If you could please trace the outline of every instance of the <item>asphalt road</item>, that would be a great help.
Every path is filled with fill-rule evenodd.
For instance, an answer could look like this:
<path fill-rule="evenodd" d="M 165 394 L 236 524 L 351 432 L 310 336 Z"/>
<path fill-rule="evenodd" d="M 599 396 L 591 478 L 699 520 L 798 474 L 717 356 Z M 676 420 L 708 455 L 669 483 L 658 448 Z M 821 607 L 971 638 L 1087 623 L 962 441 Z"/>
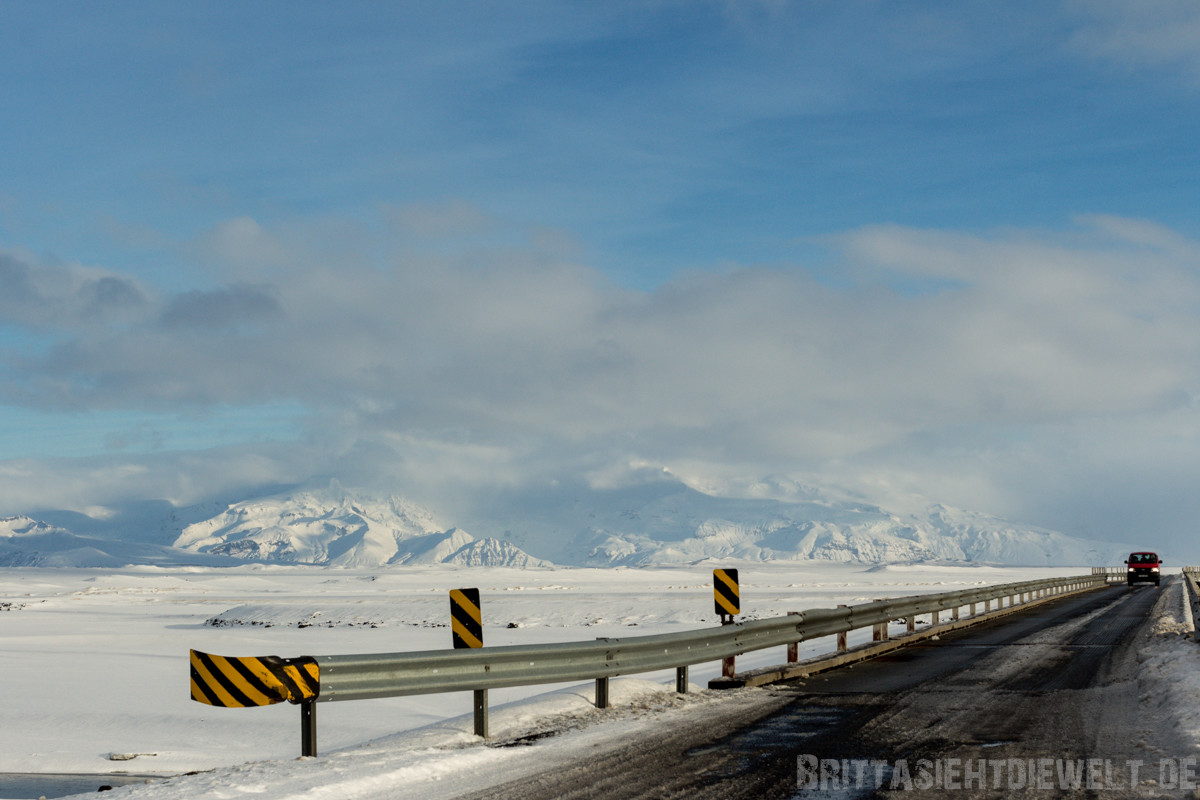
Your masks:
<path fill-rule="evenodd" d="M 1141 797 L 1176 796 L 1151 784 L 1169 747 L 1159 739 L 1152 713 L 1137 683 L 1137 647 L 1156 601 L 1181 587 L 1113 587 L 1055 601 L 818 676 L 767 690 L 748 690 L 746 707 L 696 725 L 680 726 L 629 739 L 580 763 L 493 788 L 472 797 L 493 800 L 562 800 L 592 798 L 784 798 L 949 797 L 960 798 Z M 1130 761 L 1144 762 L 1135 780 Z"/>

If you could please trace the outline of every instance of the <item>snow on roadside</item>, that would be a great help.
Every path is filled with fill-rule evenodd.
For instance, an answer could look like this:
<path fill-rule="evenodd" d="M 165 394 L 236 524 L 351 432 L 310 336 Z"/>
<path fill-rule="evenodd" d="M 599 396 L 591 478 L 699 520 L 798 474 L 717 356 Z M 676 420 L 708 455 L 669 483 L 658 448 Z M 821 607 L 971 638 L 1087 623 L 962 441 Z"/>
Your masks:
<path fill-rule="evenodd" d="M 1172 581 L 1163 588 L 1164 598 L 1157 604 L 1145 647 L 1138 655 L 1140 668 L 1138 675 L 1141 702 L 1154 710 L 1153 718 L 1168 723 L 1182 753 L 1200 752 L 1200 643 L 1193 640 L 1194 625 L 1187 602 L 1187 591 L 1182 579 Z"/>
<path fill-rule="evenodd" d="M 140 800 L 189 800 L 198 796 L 232 800 L 245 797 L 304 798 L 311 800 L 378 800 L 408 798 L 431 800 L 450 798 L 579 761 L 605 747 L 617 745 L 633 734 L 645 734 L 647 727 L 702 723 L 706 713 L 720 713 L 725 706 L 768 700 L 767 690 L 752 689 L 715 693 L 692 685 L 690 695 L 676 695 L 674 686 L 631 678 L 613 680 L 609 689 L 613 707 L 602 712 L 592 705 L 591 685 L 572 687 L 492 709 L 490 717 L 492 739 L 485 743 L 471 733 L 472 717 L 464 715 L 415 730 L 312 758 L 254 762 L 150 784 L 118 788 L 111 797 L 131 796 Z"/>

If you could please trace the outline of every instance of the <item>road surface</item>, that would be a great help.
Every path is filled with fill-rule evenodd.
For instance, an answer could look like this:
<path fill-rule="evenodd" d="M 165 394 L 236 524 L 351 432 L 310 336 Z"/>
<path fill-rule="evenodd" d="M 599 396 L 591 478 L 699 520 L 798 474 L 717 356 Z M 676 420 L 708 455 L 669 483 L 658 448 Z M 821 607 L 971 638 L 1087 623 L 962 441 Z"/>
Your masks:
<path fill-rule="evenodd" d="M 582 762 L 473 794 L 471 800 L 563 800 L 595 798 L 815 798 L 918 797 L 1004 798 L 1192 796 L 1190 791 L 1166 791 L 1157 783 L 1163 759 L 1178 756 L 1161 741 L 1153 717 L 1154 698 L 1140 696 L 1137 651 L 1152 609 L 1165 593 L 1179 590 L 1179 586 L 1118 586 L 1062 599 L 892 652 L 873 660 L 766 690 L 746 690 L 747 703 L 729 714 L 627 740 Z"/>

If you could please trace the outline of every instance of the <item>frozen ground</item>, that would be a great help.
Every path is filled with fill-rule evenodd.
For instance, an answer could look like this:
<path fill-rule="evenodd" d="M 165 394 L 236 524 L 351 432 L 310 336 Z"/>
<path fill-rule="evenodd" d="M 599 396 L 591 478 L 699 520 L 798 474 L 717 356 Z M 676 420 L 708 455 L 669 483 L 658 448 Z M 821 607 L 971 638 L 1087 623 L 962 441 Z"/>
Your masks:
<path fill-rule="evenodd" d="M 224 569 L 0 570 L 0 671 L 7 689 L 0 736 L 0 772 L 127 772 L 165 774 L 208 770 L 200 775 L 116 791 L 147 798 L 234 797 L 450 797 L 492 781 L 525 774 L 647 725 L 701 719 L 724 704 L 753 702 L 762 689 L 720 694 L 700 690 L 719 670 L 717 663 L 692 667 L 693 695 L 673 694 L 673 671 L 615 680 L 612 691 L 616 708 L 601 712 L 591 707 L 591 685 L 526 687 L 491 691 L 493 743 L 485 747 L 470 735 L 469 694 L 318 704 L 320 758 L 299 760 L 299 711 L 288 704 L 252 709 L 215 709 L 189 700 L 187 650 L 192 647 L 224 655 L 315 655 L 431 649 L 449 646 L 447 590 L 478 585 L 483 597 L 486 645 L 565 641 L 674 631 L 713 624 L 710 565 L 665 568 L 524 570 L 435 567 L 371 570 L 252 566 Z M 758 617 L 877 598 L 1084 572 L 1075 569 L 740 563 L 744 612 Z M 1145 692 L 1156 692 L 1184 739 L 1200 737 L 1200 678 L 1200 646 L 1178 634 L 1190 626 L 1180 600 L 1154 622 L 1156 636 L 1144 654 Z M 783 661 L 783 650 L 743 655 L 738 669 Z M 549 731 L 560 733 L 535 747 L 497 747 Z M 803 644 L 810 654 L 830 650 L 831 640 Z"/>

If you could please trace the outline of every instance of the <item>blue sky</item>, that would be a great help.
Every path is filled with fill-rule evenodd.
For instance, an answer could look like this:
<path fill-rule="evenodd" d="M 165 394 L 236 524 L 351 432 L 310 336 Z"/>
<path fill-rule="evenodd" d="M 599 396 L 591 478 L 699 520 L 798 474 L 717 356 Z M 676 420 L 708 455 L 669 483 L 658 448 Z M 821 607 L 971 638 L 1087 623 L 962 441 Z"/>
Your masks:
<path fill-rule="evenodd" d="M 696 485 L 728 490 L 770 473 L 835 482 L 883 502 L 944 501 L 1086 536 L 1125 538 L 1130 525 L 1150 525 L 1183 542 L 1197 513 L 1200 304 L 1199 184 L 1200 10 L 1193 2 L 729 2 L 303 3 L 120 4 L 8 2 L 0 12 L 0 378 L 0 514 L 153 497 L 189 502 L 242 486 L 337 474 L 435 499 L 568 478 L 600 484 L 662 466 Z"/>
<path fill-rule="evenodd" d="M 406 3 L 381 12 L 377 4 L 215 3 L 197 11 L 156 4 L 6 3 L 2 100 L 15 124 L 5 126 L 6 233 L 28 247 L 87 262 L 129 261 L 125 239 L 186 238 L 229 218 L 248 214 L 261 223 L 336 215 L 371 221 L 379 205 L 465 200 L 509 222 L 565 229 L 585 248 L 591 263 L 623 283 L 651 289 L 678 272 L 726 262 L 794 260 L 797 239 L 883 221 L 922 227 L 1065 226 L 1073 213 L 1102 213 L 1151 219 L 1187 230 L 1197 122 L 1188 102 L 1195 88 L 1195 65 L 1106 56 L 1097 40 L 1138 22 L 1138 3 L 1105 16 L 1103 4 L 1007 3 L 526 3 L 511 5 Z M 163 259 L 142 257 L 140 270 L 162 281 Z"/>

